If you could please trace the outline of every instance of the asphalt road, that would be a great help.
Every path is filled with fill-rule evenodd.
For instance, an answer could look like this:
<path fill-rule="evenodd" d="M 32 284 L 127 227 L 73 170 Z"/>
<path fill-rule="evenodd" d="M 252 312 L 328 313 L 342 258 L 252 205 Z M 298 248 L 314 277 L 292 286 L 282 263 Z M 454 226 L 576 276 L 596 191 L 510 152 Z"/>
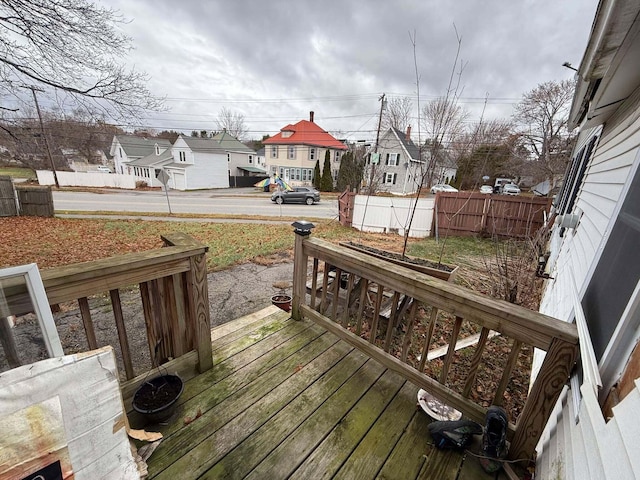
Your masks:
<path fill-rule="evenodd" d="M 269 194 L 257 192 L 253 189 L 230 189 L 227 191 L 169 192 L 169 205 L 164 192 L 154 191 L 104 191 L 100 193 L 88 192 L 53 191 L 54 210 L 77 211 L 153 212 L 169 213 L 169 206 L 172 213 L 209 214 L 254 215 L 279 217 L 281 216 L 306 218 L 337 218 L 338 214 L 337 199 L 323 199 L 320 203 L 309 206 L 305 204 L 290 204 L 278 205 L 272 202 Z"/>

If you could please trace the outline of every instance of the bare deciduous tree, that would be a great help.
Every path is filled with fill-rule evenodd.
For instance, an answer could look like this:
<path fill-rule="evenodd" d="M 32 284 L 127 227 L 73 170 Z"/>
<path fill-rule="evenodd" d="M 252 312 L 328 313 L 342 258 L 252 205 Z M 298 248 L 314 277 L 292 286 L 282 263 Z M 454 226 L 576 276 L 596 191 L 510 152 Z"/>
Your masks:
<path fill-rule="evenodd" d="M 568 115 L 575 87 L 575 83 L 571 80 L 553 81 L 542 83 L 532 90 L 524 94 L 522 100 L 515 106 L 514 121 L 520 125 L 520 134 L 526 147 L 531 153 L 534 158 L 538 173 L 541 178 L 550 180 L 553 185 L 554 178 L 563 174 L 571 152 L 573 137 L 567 130 Z"/>
<path fill-rule="evenodd" d="M 244 121 L 244 115 L 232 111 L 226 107 L 222 107 L 218 116 L 217 123 L 219 130 L 227 130 L 225 131 L 240 141 L 243 141 L 248 131 Z"/>
<path fill-rule="evenodd" d="M 60 101 L 66 103 L 69 97 L 86 108 L 116 117 L 137 117 L 145 110 L 159 110 L 162 106 L 162 101 L 151 95 L 146 87 L 147 75 L 128 69 L 121 63 L 122 59 L 131 48 L 131 40 L 118 29 L 117 25 L 125 20 L 114 10 L 98 6 L 86 0 L 1 0 L 0 5 L 0 91 L 18 98 L 24 97 L 24 92 L 19 89 L 25 85 L 38 87 L 52 94 Z"/>
<path fill-rule="evenodd" d="M 413 108 L 413 103 L 410 97 L 393 97 L 388 100 L 382 117 L 381 130 L 385 131 L 392 127 L 404 132 L 411 123 L 411 120 Z"/>

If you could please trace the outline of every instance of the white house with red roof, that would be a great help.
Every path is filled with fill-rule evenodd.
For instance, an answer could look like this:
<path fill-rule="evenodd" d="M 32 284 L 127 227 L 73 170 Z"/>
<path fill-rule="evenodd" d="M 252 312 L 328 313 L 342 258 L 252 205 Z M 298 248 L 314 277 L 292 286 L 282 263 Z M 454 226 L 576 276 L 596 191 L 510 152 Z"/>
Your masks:
<path fill-rule="evenodd" d="M 314 123 L 314 112 L 310 111 L 310 120 L 302 120 L 294 124 L 290 124 L 282 128 L 279 133 L 263 141 L 265 148 L 265 157 L 268 170 L 271 174 L 277 174 L 291 185 L 311 185 L 313 180 L 313 174 L 316 161 L 320 161 L 320 168 L 322 172 L 326 151 L 330 152 L 332 176 L 336 181 L 342 155 L 348 148 L 344 143 L 338 140 Z"/>

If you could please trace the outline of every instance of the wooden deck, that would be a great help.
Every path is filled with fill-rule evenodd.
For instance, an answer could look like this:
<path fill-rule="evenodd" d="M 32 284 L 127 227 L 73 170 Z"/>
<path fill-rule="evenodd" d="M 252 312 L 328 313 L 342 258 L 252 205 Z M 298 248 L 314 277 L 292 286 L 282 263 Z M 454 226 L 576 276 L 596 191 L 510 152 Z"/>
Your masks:
<path fill-rule="evenodd" d="M 165 437 L 148 461 L 150 478 L 163 479 L 220 478 L 278 479 L 283 478 L 406 479 L 491 479 L 496 477 L 484 473 L 474 455 L 434 449 L 427 428 L 430 418 L 415 406 L 418 388 L 308 320 L 297 322 L 273 306 L 250 316 L 222 325 L 212 331 L 213 368 L 186 382 L 178 410 L 166 425 L 147 426 L 147 430 L 159 430 Z M 478 452 L 477 443 L 471 450 Z"/>

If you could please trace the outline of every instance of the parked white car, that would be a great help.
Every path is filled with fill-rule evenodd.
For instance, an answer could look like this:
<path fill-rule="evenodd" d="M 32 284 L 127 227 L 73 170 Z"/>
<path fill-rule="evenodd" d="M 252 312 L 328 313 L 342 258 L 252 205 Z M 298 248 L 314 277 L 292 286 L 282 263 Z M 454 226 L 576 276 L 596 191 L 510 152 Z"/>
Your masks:
<path fill-rule="evenodd" d="M 101 173 L 112 173 L 112 171 L 108 166 L 100 165 L 98 165 L 96 170 Z"/>
<path fill-rule="evenodd" d="M 521 192 L 520 188 L 515 184 L 513 183 L 508 183 L 510 184 L 505 184 L 502 188 L 502 193 L 508 195 L 519 195 Z"/>
<path fill-rule="evenodd" d="M 481 194 L 492 194 L 494 190 L 492 186 L 488 185 L 482 185 L 479 190 Z"/>
<path fill-rule="evenodd" d="M 447 184 L 437 184 L 433 186 L 432 185 L 431 190 L 430 190 L 432 194 L 434 194 L 438 192 L 445 192 L 454 193 L 459 191 L 455 188 Z"/>

